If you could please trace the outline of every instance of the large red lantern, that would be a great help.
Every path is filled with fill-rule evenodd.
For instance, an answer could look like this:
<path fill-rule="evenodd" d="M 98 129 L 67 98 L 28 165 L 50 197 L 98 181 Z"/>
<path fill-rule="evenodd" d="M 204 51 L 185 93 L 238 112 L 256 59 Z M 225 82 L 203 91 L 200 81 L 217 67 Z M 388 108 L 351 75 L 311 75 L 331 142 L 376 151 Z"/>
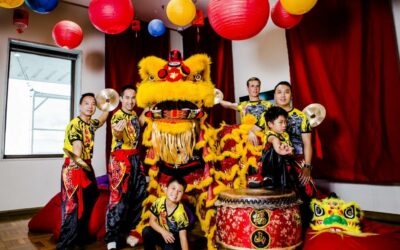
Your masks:
<path fill-rule="evenodd" d="M 77 48 L 75 47 L 79 46 L 83 39 L 83 32 L 80 26 L 77 24 L 71 21 L 65 20 L 59 22 L 53 27 L 52 34 L 53 39 L 58 46 L 70 49 Z"/>
<path fill-rule="evenodd" d="M 303 17 L 303 15 L 294 15 L 287 12 L 282 6 L 279 0 L 278 0 L 272 10 L 271 14 L 271 18 L 275 25 L 282 28 L 287 29 L 293 28 L 295 26 L 300 23 Z"/>
<path fill-rule="evenodd" d="M 92 23 L 96 28 L 102 32 L 109 34 L 117 34 L 122 32 L 126 30 L 130 26 L 134 16 L 134 9 L 131 0 L 92 0 L 89 5 L 89 18 Z"/>
<path fill-rule="evenodd" d="M 268 0 L 254 0 L 250 1 L 246 0 L 210 0 L 208 7 L 208 15 L 209 21 L 213 29 L 221 36 L 227 39 L 234 40 L 241 40 L 250 38 L 256 35 L 264 28 L 267 23 L 269 15 L 269 4 Z"/>

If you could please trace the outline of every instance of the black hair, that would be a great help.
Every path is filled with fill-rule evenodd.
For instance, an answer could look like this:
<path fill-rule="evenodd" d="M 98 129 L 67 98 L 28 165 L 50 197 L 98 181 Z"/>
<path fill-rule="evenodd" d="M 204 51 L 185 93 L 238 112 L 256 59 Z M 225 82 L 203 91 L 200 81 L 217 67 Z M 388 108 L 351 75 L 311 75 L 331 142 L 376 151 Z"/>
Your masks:
<path fill-rule="evenodd" d="M 259 82 L 260 86 L 261 84 L 261 82 L 259 78 L 255 77 L 252 77 L 248 79 L 246 83 L 247 83 L 247 87 L 249 87 L 250 80 L 251 81 L 255 81 Z"/>
<path fill-rule="evenodd" d="M 94 93 L 89 92 L 87 93 L 82 94 L 82 95 L 80 99 L 79 104 L 82 104 L 84 98 L 88 96 L 95 98 L 95 97 Z"/>
<path fill-rule="evenodd" d="M 273 122 L 280 116 L 284 116 L 286 119 L 288 116 L 288 112 L 282 108 L 277 106 L 272 106 L 274 107 L 271 107 L 266 111 L 264 115 L 266 122 Z"/>
<path fill-rule="evenodd" d="M 292 92 L 292 87 L 290 83 L 286 81 L 282 81 L 277 84 L 276 85 L 274 88 L 274 94 L 276 91 L 277 87 L 281 85 L 288 86 L 291 92 Z"/>
<path fill-rule="evenodd" d="M 183 186 L 183 190 L 185 191 L 187 186 L 187 184 L 185 180 L 181 177 L 173 177 L 168 181 L 167 186 L 168 187 L 171 183 L 176 182 L 181 185 Z"/>
<path fill-rule="evenodd" d="M 121 87 L 120 93 L 119 93 L 121 97 L 124 95 L 125 90 L 130 89 L 134 90 L 136 93 L 136 88 L 135 86 L 131 84 L 126 84 L 128 85 L 123 85 L 125 86 Z"/>

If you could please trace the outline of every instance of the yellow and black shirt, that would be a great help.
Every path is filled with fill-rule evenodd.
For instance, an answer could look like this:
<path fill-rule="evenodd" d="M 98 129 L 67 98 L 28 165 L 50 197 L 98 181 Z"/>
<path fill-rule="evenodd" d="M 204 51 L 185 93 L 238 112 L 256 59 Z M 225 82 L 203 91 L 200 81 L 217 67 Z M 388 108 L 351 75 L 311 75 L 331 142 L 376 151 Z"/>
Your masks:
<path fill-rule="evenodd" d="M 256 119 L 257 120 L 256 125 L 260 127 L 260 128 L 264 128 L 266 127 L 266 123 L 264 115 L 265 111 L 269 109 L 269 108 L 273 106 L 269 101 L 261 100 L 257 101 L 246 101 L 239 103 L 238 108 L 239 113 L 240 111 L 241 119 L 242 119 L 248 114 L 249 114 L 253 115 Z"/>
<path fill-rule="evenodd" d="M 295 108 L 293 108 L 288 114 L 287 127 L 287 131 L 289 135 L 294 148 L 294 154 L 297 155 L 303 154 L 303 147 L 302 134 L 305 133 L 311 133 L 311 127 L 309 123 L 308 119 L 305 114 L 301 111 Z"/>
<path fill-rule="evenodd" d="M 150 208 L 150 211 L 158 218 L 158 222 L 160 226 L 164 228 L 170 232 L 176 233 L 187 228 L 189 225 L 189 220 L 182 203 L 179 203 L 173 212 L 169 215 L 167 214 L 166 203 L 166 197 L 164 196 L 159 198 L 154 202 Z"/>
<path fill-rule="evenodd" d="M 77 140 L 82 142 L 83 146 L 82 155 L 79 157 L 84 160 L 89 160 L 92 158 L 94 142 L 94 138 L 95 132 L 99 127 L 100 123 L 98 119 L 92 119 L 87 123 L 83 121 L 80 117 L 76 117 L 70 121 L 70 122 L 67 126 L 65 134 L 64 144 L 64 148 L 68 149 L 69 151 L 73 152 L 72 143 Z M 68 157 L 65 154 L 64 157 Z"/>
<path fill-rule="evenodd" d="M 138 144 L 140 131 L 140 127 L 137 115 L 133 110 L 132 114 L 128 114 L 121 109 L 114 113 L 111 119 L 111 124 L 115 124 L 122 120 L 125 120 L 127 125 L 124 129 L 123 134 L 123 138 L 119 141 L 114 135 L 112 139 L 111 151 L 113 152 L 120 149 L 135 149 Z"/>
<path fill-rule="evenodd" d="M 282 144 L 286 144 L 290 146 L 292 146 L 291 139 L 288 133 L 286 132 L 281 133 L 277 133 L 273 131 L 267 129 L 266 131 L 265 129 L 266 138 L 267 140 L 265 141 L 268 141 L 268 139 L 270 136 L 274 136 L 278 138 Z"/>

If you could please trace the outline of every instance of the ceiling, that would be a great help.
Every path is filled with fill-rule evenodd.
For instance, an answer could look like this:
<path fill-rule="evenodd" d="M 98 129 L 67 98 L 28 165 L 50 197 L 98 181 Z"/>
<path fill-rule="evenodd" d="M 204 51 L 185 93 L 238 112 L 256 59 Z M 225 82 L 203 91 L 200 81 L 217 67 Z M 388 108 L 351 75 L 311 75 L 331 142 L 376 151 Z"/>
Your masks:
<path fill-rule="evenodd" d="M 150 21 L 153 19 L 159 19 L 163 21 L 164 25 L 172 29 L 180 29 L 183 27 L 179 27 L 173 24 L 168 20 L 165 9 L 168 4 L 171 0 L 132 0 L 133 6 L 134 6 L 135 18 L 141 20 L 146 21 Z M 207 7 L 209 0 L 192 0 L 196 6 L 197 9 L 202 9 L 206 17 Z M 84 6 L 89 6 L 90 0 L 64 0 L 64 2 L 68 2 Z"/>

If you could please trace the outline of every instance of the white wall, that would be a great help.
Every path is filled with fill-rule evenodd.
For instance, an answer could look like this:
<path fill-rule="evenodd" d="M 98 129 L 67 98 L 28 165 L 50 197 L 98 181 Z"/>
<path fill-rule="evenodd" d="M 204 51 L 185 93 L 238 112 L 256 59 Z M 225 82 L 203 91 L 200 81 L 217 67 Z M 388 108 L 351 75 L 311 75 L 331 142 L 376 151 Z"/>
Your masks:
<path fill-rule="evenodd" d="M 87 9 L 80 7 L 60 2 L 57 8 L 49 14 L 42 14 L 34 13 L 24 6 L 21 7 L 29 11 L 29 26 L 22 35 L 17 33 L 12 23 L 13 10 L 0 8 L 0 115 L 1 119 L 0 126 L 0 131 L 4 131 L 5 106 L 8 63 L 8 42 L 10 38 L 51 45 L 55 45 L 50 34 L 55 23 L 64 19 L 69 19 L 76 22 L 82 27 L 84 34 L 84 39 L 82 43 L 77 49 L 82 51 L 81 83 L 77 91 L 77 95 L 86 92 L 97 92 L 104 88 L 104 34 L 98 31 L 93 27 L 88 18 Z M 60 191 L 60 174 L 62 159 L 0 159 L 0 211 L 37 207 L 44 206 L 50 198 Z M 96 139 L 93 164 L 97 175 L 105 174 L 105 126 L 96 133 Z M 0 141 L 4 140 L 4 134 L 0 132 Z M 5 152 L 3 148 L 0 148 L 1 152 Z"/>
<path fill-rule="evenodd" d="M 270 18 L 267 25 L 257 36 L 250 39 L 242 41 L 233 41 L 233 48 L 234 75 L 235 85 L 235 98 L 238 103 L 239 97 L 247 95 L 246 80 L 253 76 L 259 77 L 262 82 L 261 87 L 261 91 L 272 90 L 276 83 L 283 80 L 290 80 L 288 56 L 287 48 L 286 44 L 285 31 L 275 26 Z M 387 186 L 329 182 L 325 180 L 317 180 L 320 186 L 335 193 L 342 198 L 349 201 L 352 200 L 358 202 L 363 210 L 397 214 L 400 214 L 400 185 Z M 397 33 L 397 40 L 400 49 L 400 0 L 393 0 L 393 11 L 395 18 L 395 22 Z M 270 2 L 271 9 L 277 0 L 274 0 Z"/>

